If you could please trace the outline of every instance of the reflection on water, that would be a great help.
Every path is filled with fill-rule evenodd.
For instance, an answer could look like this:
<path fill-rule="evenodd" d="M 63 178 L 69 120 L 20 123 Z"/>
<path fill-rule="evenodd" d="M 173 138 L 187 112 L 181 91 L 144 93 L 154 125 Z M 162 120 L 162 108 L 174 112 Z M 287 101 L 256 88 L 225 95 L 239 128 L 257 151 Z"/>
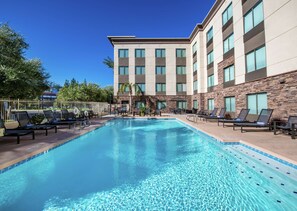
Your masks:
<path fill-rule="evenodd" d="M 155 121 L 150 122 L 149 126 L 146 121 L 123 121 L 122 124 L 110 124 L 109 127 L 114 131 L 113 135 L 115 138 L 111 141 L 113 142 L 112 149 L 113 154 L 109 155 L 113 160 L 113 166 L 114 176 L 116 181 L 135 182 L 144 177 L 151 172 L 161 167 L 167 163 L 178 158 L 188 152 L 192 150 L 194 137 L 189 129 L 185 129 L 182 125 L 178 124 L 174 121 L 161 122 Z M 121 170 L 126 169 L 125 173 Z M 186 143 L 191 140 L 190 144 Z M 195 145 L 196 148 L 201 146 Z"/>
<path fill-rule="evenodd" d="M 134 120 L 116 120 L 93 132 L 15 168 L 0 175 L 0 210 L 39 210 L 43 209 L 54 210 L 60 209 L 77 210 L 101 210 L 110 209 L 114 210 L 145 209 L 200 209 L 207 210 L 228 209 L 257 210 L 264 207 L 268 209 L 273 205 L 274 199 L 286 196 L 286 206 L 292 206 L 293 201 L 284 190 L 279 190 L 274 184 L 227 153 L 207 136 L 199 133 L 195 133 L 178 122 L 173 120 L 144 121 Z M 266 197 L 262 189 L 257 189 L 256 183 L 269 185 L 269 193 L 277 189 L 272 198 Z M 297 187 L 293 181 L 290 187 Z M 247 179 L 249 175 L 252 179 Z"/>
<path fill-rule="evenodd" d="M 193 137 L 193 133 L 175 121 L 134 121 L 120 120 L 111 122 L 106 126 L 52 151 L 31 161 L 0 175 L 0 187 L 2 191 L 0 198 L 0 208 L 17 210 L 22 208 L 23 206 L 32 209 L 41 209 L 46 201 L 53 199 L 58 199 L 61 201 L 79 198 L 91 193 L 110 190 L 125 184 L 130 184 L 135 185 L 152 175 L 176 160 L 181 158 L 194 147 L 198 150 L 201 146 L 198 143 L 194 144 L 188 142 Z M 34 199 L 34 203 L 28 203 Z"/>

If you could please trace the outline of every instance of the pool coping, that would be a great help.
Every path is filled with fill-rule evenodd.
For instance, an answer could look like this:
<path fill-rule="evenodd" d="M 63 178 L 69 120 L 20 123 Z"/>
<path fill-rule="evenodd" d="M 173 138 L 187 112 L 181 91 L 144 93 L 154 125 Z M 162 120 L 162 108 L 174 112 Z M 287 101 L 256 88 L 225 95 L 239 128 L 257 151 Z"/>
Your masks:
<path fill-rule="evenodd" d="M 58 143 L 54 143 L 28 154 L 21 157 L 5 163 L 0 165 L 0 174 L 1 174 L 24 163 L 29 161 L 44 154 L 48 153 L 48 152 L 75 140 L 82 136 L 86 135 L 106 125 L 107 123 L 116 119 L 148 119 L 152 120 L 156 119 L 163 120 L 176 120 L 186 126 L 194 130 L 202 133 L 208 136 L 214 138 L 218 142 L 224 145 L 240 145 L 246 148 L 258 153 L 292 168 L 297 169 L 297 164 L 295 161 L 273 152 L 246 142 L 241 140 L 229 142 L 224 141 L 223 139 L 207 132 L 202 129 L 196 128 L 184 121 L 178 118 L 174 117 L 159 118 L 157 117 L 151 118 L 145 117 L 147 118 L 132 117 L 134 118 L 128 117 L 116 117 L 107 120 L 103 123 L 97 127 L 95 127 L 85 133 L 77 135 L 78 136 L 68 138 Z"/>
<path fill-rule="evenodd" d="M 177 120 L 181 122 L 189 127 L 193 129 L 201 132 L 215 139 L 219 142 L 225 145 L 240 145 L 246 148 L 265 156 L 287 166 L 291 167 L 297 170 L 297 162 L 279 154 L 266 149 L 247 142 L 242 140 L 235 141 L 229 142 L 224 141 L 223 139 L 207 132 L 202 129 L 198 129 L 189 124 L 181 119 L 175 118 Z"/>

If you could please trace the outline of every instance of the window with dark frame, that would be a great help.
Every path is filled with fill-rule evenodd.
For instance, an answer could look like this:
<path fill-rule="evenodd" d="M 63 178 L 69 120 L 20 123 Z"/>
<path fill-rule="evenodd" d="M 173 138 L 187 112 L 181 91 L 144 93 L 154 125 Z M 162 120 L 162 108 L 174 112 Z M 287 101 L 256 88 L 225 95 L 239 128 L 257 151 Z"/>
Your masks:
<path fill-rule="evenodd" d="M 263 109 L 267 109 L 268 106 L 266 105 L 268 104 L 267 97 L 267 93 L 257 93 L 253 94 L 248 94 L 247 97 L 247 108 L 250 109 L 250 114 L 256 114 L 258 115 L 261 111 Z"/>

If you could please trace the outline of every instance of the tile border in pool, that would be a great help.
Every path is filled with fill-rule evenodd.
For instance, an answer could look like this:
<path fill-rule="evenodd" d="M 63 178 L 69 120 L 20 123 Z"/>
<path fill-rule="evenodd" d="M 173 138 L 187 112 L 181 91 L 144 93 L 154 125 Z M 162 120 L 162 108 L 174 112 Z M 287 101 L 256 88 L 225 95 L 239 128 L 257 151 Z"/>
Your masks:
<path fill-rule="evenodd" d="M 176 120 L 180 122 L 180 123 L 193 130 L 198 131 L 202 133 L 211 137 L 212 137 L 213 140 L 220 143 L 224 145 L 240 145 L 244 147 L 260 154 L 264 156 L 274 160 L 282 164 L 293 168 L 297 170 L 297 165 L 285 160 L 271 154 L 275 154 L 271 152 L 270 153 L 270 154 L 261 150 L 260 150 L 255 147 L 250 146 L 249 144 L 245 142 L 243 144 L 241 141 L 235 142 L 225 142 L 205 132 L 194 127 L 183 121 L 179 119 Z"/>
<path fill-rule="evenodd" d="M 240 145 L 260 154 L 276 161 L 284 165 L 297 169 L 297 165 L 296 165 L 285 160 L 272 155 L 268 153 L 262 151 L 245 143 L 241 143 L 241 141 L 235 142 L 225 142 L 203 131 L 196 128 L 177 118 L 172 117 L 174 118 L 115 118 L 108 120 L 98 127 L 92 130 L 71 139 L 71 138 L 66 140 L 62 143 L 56 145 L 46 150 L 31 156 L 27 158 L 8 166 L 2 169 L 0 169 L 0 175 L 3 173 L 12 169 L 29 161 L 47 153 L 70 142 L 77 140 L 80 137 L 88 134 L 104 126 L 111 121 L 113 121 L 119 119 L 128 119 L 147 120 L 175 120 L 177 121 L 186 127 L 197 132 L 197 131 L 212 138 L 212 140 L 217 142 L 223 145 Z"/>
<path fill-rule="evenodd" d="M 252 147 L 247 144 L 239 142 L 239 146 L 240 145 L 244 147 L 260 154 L 276 161 L 287 166 L 291 167 L 295 169 L 297 169 L 297 165 L 296 165 L 285 160 L 272 155 L 268 153 L 262 151 L 256 148 Z"/>

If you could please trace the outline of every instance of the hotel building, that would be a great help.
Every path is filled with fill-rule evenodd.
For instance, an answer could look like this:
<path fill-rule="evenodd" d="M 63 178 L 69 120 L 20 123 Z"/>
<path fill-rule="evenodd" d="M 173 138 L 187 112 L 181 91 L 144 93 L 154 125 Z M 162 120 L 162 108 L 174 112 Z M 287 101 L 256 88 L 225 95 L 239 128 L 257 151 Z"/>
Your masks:
<path fill-rule="evenodd" d="M 227 112 L 233 114 L 238 113 L 243 108 L 250 108 L 250 114 L 258 114 L 262 108 L 272 108 L 279 117 L 286 117 L 291 114 L 297 114 L 297 0 L 217 0 L 202 23 L 197 25 L 188 38 L 139 38 L 132 36 L 109 36 L 108 38 L 114 47 L 114 92 L 117 96 L 120 84 L 129 83 L 136 84 L 142 89 L 144 96 L 138 96 L 133 89 L 133 106 L 139 106 L 143 101 L 148 106 L 162 108 L 166 111 L 176 108 L 192 109 L 193 108 L 211 110 L 215 107 L 221 108 L 226 106 Z M 120 103 L 128 103 L 129 99 L 128 93 L 123 93 L 118 95 Z"/>

